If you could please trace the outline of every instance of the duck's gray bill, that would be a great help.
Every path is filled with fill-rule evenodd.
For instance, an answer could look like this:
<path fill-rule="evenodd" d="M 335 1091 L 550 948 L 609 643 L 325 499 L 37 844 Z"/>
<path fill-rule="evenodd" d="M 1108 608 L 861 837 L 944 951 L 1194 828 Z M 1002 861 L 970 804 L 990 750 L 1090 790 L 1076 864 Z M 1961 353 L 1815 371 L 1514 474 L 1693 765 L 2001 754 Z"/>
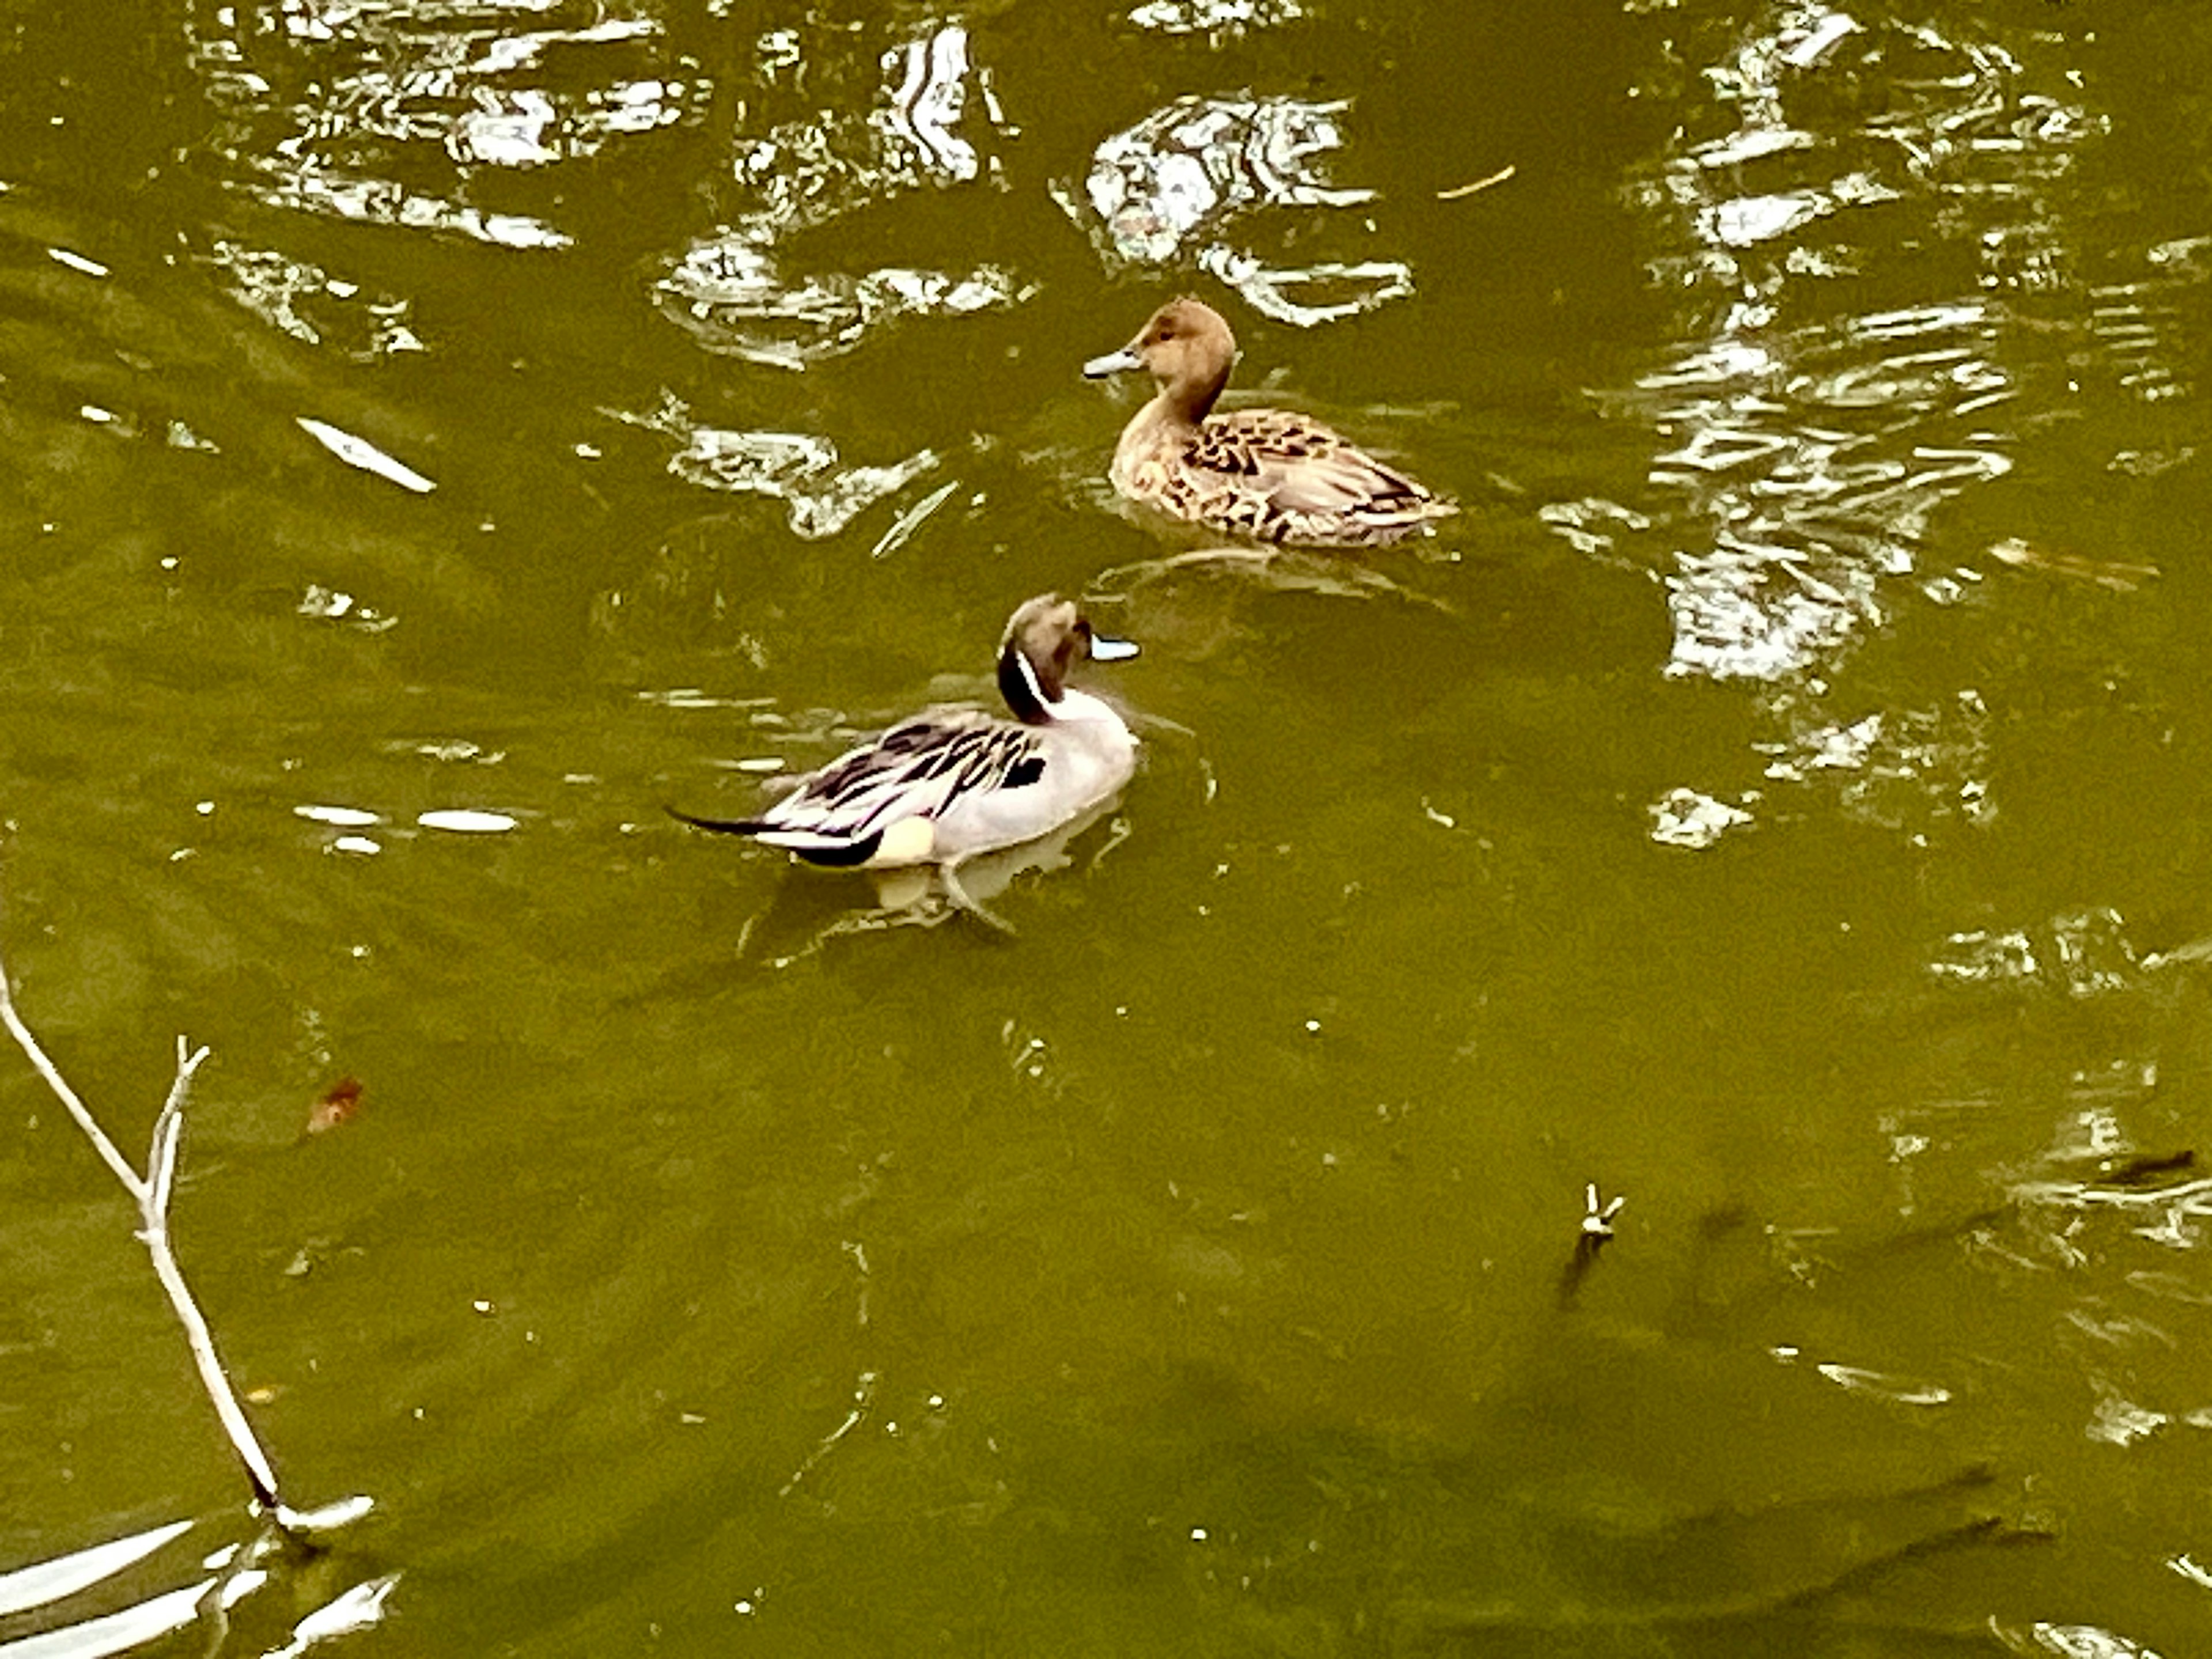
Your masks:
<path fill-rule="evenodd" d="M 1090 654 L 1095 660 L 1104 661 L 1121 660 L 1137 657 L 1140 648 L 1137 642 L 1095 635 L 1090 643 Z"/>
<path fill-rule="evenodd" d="M 1103 378 L 1119 373 L 1138 370 L 1144 367 L 1142 361 L 1132 349 L 1124 349 L 1091 359 L 1084 365 L 1083 373 L 1087 378 Z"/>

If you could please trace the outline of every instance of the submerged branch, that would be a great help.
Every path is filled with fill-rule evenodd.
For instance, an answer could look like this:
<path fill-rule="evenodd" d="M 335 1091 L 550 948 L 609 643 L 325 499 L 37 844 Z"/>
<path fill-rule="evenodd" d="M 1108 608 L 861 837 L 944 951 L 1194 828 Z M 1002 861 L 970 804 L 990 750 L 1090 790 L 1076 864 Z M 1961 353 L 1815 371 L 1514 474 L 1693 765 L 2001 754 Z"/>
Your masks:
<path fill-rule="evenodd" d="M 185 1100 L 192 1076 L 210 1053 L 206 1047 L 189 1049 L 181 1036 L 178 1042 L 175 1075 L 152 1133 L 147 1173 L 143 1176 L 131 1166 L 44 1050 L 16 1008 L 4 961 L 0 961 L 0 1021 L 135 1201 L 143 1224 L 137 1235 L 148 1250 L 155 1272 L 182 1326 L 203 1385 L 259 1501 L 289 1533 L 290 1511 L 281 1503 L 276 1474 L 216 1355 L 210 1329 L 192 1297 L 170 1244 L 167 1214 L 173 1184 Z"/>
<path fill-rule="evenodd" d="M 0 1019 L 53 1094 L 58 1097 L 127 1191 L 143 1205 L 146 1198 L 146 1185 L 92 1116 L 88 1109 L 42 1049 L 16 1010 L 4 963 L 0 963 Z"/>

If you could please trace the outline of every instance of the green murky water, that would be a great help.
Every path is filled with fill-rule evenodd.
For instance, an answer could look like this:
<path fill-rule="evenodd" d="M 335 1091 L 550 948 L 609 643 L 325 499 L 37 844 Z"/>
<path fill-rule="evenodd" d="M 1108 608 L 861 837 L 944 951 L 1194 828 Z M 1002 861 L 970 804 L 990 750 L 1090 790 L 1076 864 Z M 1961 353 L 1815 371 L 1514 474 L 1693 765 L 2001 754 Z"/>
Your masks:
<path fill-rule="evenodd" d="M 178 1031 L 207 1043 L 174 1209 L 179 1248 L 295 1504 L 374 1497 L 332 1555 L 249 1587 L 219 1553 L 254 1529 L 121 1195 L 27 1068 L 0 1072 L 0 1571 L 189 1522 L 138 1565 L 0 1615 L 0 1653 L 113 1651 L 106 1614 L 217 1579 L 239 1598 L 155 1650 L 273 1652 L 315 1607 L 391 1586 L 342 1646 L 367 1654 L 2193 1654 L 2212 1644 L 2212 1294 L 2201 1147 L 2212 1102 L 2212 694 L 2205 656 L 2210 13 L 2197 3 L 1528 4 L 1156 0 L 974 8 L 313 4 L 15 9 L 0 32 L 0 935 L 26 1015 L 128 1147 L 151 1126 Z M 1059 586 L 1146 649 L 1091 678 L 1139 719 L 1147 758 L 1118 810 L 992 901 L 1013 937 L 668 822 L 662 804 L 734 816 L 761 785 L 933 696 L 979 695 L 1006 613 Z M 1328 416 L 1464 503 L 1441 536 L 1361 559 L 1173 564 L 1194 543 L 1114 503 L 1103 468 L 1130 402 L 1076 372 L 1184 289 L 1237 324 L 1243 386 Z M 1589 1186 L 1628 1201 L 1595 1266 L 1572 1266 Z M 359 1115 L 303 1137 L 317 1097 L 352 1075 Z"/>

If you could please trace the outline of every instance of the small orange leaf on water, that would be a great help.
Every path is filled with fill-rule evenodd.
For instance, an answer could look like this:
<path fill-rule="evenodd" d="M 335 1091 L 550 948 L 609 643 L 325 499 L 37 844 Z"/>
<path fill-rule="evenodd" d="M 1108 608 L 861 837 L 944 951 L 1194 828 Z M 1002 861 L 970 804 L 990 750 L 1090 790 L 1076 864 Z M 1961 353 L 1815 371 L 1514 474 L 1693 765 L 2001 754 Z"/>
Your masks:
<path fill-rule="evenodd" d="M 332 1085 L 315 1104 L 307 1121 L 305 1133 L 312 1135 L 324 1133 L 349 1122 L 357 1113 L 363 1091 L 362 1085 L 355 1078 L 348 1075 Z"/>

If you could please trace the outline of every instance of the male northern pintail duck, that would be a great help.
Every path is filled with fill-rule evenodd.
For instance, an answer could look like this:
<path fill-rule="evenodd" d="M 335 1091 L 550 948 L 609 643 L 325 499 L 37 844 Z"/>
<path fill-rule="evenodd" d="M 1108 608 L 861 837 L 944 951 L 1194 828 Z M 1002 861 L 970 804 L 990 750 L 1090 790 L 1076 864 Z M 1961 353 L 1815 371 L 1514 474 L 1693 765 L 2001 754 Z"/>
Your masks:
<path fill-rule="evenodd" d="M 1010 619 L 1000 650 L 996 680 L 1013 720 L 972 706 L 939 707 L 919 714 L 798 781 L 756 817 L 732 821 L 673 815 L 700 828 L 750 836 L 820 866 L 878 868 L 933 864 L 943 867 L 955 899 L 963 899 L 951 872 L 967 858 L 1042 837 L 1107 800 L 1126 783 L 1133 769 L 1138 742 L 1120 714 L 1103 701 L 1066 684 L 1070 672 L 1087 657 L 1108 661 L 1135 654 L 1135 646 L 1097 636 L 1077 605 L 1054 593 L 1025 601 Z"/>
<path fill-rule="evenodd" d="M 1186 295 L 1160 307 L 1126 348 L 1091 360 L 1083 371 L 1092 379 L 1142 368 L 1158 386 L 1155 397 L 1128 422 L 1117 445 L 1109 477 L 1120 493 L 1187 520 L 1281 544 L 1345 546 L 1389 543 L 1458 509 L 1411 478 L 1360 450 L 1326 425 L 1297 412 L 1264 409 L 1213 410 L 1237 353 L 1233 333 L 1222 316 L 1200 301 Z"/>

